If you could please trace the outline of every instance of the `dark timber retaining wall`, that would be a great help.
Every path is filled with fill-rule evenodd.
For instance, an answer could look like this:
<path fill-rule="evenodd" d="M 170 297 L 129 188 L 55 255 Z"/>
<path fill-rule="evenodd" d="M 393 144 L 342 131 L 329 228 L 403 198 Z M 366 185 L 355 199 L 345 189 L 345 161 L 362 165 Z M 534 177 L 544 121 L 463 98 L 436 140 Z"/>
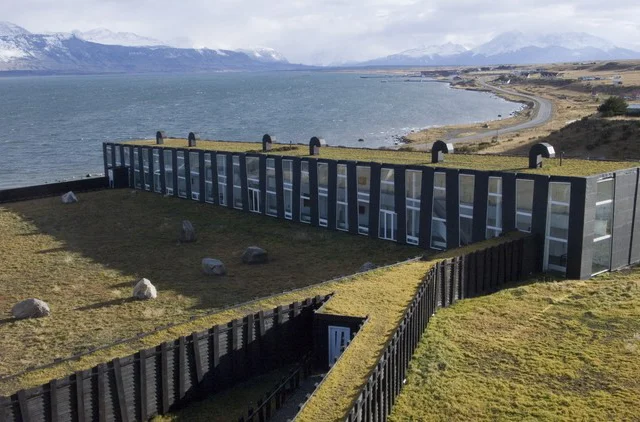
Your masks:
<path fill-rule="evenodd" d="M 30 186 L 0 190 L 0 203 L 17 201 L 50 196 L 61 195 L 70 191 L 78 192 L 105 189 L 109 187 L 109 182 L 107 177 L 96 177 L 72 181 L 67 181 L 63 182 Z"/>
<path fill-rule="evenodd" d="M 507 283 L 525 279 L 535 268 L 535 258 L 538 254 L 539 242 L 533 235 L 482 250 L 442 261 L 429 270 L 407 310 L 403 319 L 393 335 L 371 375 L 347 415 L 347 422 L 378 421 L 386 421 L 394 403 L 403 385 L 409 362 L 432 316 L 439 309 L 450 305 L 461 299 L 479 296 L 503 289 Z"/>
<path fill-rule="evenodd" d="M 85 371 L 80 371 L 65 378 L 54 380 L 41 386 L 20 391 L 9 397 L 0 397 L 0 422 L 17 421 L 31 422 L 46 421 L 145 421 L 157 414 L 165 414 L 175 405 L 181 404 L 198 395 L 223 390 L 237 382 L 299 360 L 313 348 L 312 327 L 313 314 L 330 296 L 314 298 L 254 314 L 170 341 L 123 358 L 118 358 Z"/>

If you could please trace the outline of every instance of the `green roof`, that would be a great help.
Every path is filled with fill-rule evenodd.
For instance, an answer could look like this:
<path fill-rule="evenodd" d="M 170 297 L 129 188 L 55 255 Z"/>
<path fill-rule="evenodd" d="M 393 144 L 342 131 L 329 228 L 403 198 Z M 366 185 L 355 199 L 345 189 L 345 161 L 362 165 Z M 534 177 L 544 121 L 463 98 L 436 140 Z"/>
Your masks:
<path fill-rule="evenodd" d="M 575 159 L 563 159 L 560 166 L 560 159 L 544 159 L 543 167 L 539 169 L 528 169 L 528 157 L 475 154 L 447 154 L 443 163 L 431 164 L 431 154 L 426 152 L 337 147 L 322 147 L 320 154 L 316 158 L 397 164 L 490 171 L 504 171 L 518 173 L 528 173 L 561 176 L 590 176 L 640 166 L 640 162 L 624 161 L 610 161 Z M 305 157 L 309 157 L 309 145 L 299 145 L 274 144 L 272 150 L 266 153 L 262 153 L 262 144 L 253 142 L 213 141 L 197 140 L 197 146 L 192 149 L 234 152 L 247 152 L 271 155 Z M 169 138 L 164 140 L 163 147 L 176 148 L 188 148 L 186 139 Z M 124 143 L 137 145 L 154 146 L 156 140 L 137 140 Z"/>

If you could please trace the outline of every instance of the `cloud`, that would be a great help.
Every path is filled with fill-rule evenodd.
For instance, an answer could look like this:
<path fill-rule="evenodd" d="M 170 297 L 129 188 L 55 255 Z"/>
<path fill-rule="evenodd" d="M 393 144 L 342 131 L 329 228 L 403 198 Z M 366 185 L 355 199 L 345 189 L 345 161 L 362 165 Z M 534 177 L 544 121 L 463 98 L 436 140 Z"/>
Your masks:
<path fill-rule="evenodd" d="M 268 46 L 278 49 L 293 62 L 322 63 L 367 59 L 390 54 L 424 44 L 437 44 L 450 41 L 472 46 L 486 41 L 499 33 L 511 30 L 531 32 L 581 31 L 606 38 L 621 46 L 640 48 L 640 2 L 624 0 L 613 2 L 597 0 L 556 1 L 548 0 L 529 1 L 509 0 L 480 1 L 474 0 L 305 0 L 282 1 L 246 0 L 184 0 L 179 2 L 165 0 L 3 0 L 3 19 L 19 24 L 34 32 L 84 30 L 103 27 L 116 31 L 125 31 L 168 41 L 179 40 L 179 45 L 216 48 L 238 48 L 258 46 Z"/>

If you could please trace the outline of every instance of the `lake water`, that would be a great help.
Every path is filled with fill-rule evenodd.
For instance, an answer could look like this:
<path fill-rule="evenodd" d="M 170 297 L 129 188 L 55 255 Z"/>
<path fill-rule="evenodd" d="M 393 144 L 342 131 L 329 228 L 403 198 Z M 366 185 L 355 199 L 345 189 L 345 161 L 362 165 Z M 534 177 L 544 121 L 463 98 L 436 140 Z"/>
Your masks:
<path fill-rule="evenodd" d="M 0 78 L 0 188 L 34 184 L 102 172 L 102 142 L 155 137 L 156 130 L 164 130 L 168 136 L 185 137 L 192 130 L 202 138 L 259 142 L 264 133 L 274 134 L 279 142 L 307 143 L 312 136 L 324 137 L 328 144 L 358 147 L 392 146 L 394 137 L 428 126 L 468 123 L 494 119 L 499 115 L 507 116 L 521 106 L 485 93 L 451 89 L 447 84 L 434 82 L 405 82 L 405 78 L 362 78 L 357 74 L 318 72 L 273 72 L 265 73 L 186 74 L 32 77 Z M 364 143 L 356 142 L 363 137 Z"/>

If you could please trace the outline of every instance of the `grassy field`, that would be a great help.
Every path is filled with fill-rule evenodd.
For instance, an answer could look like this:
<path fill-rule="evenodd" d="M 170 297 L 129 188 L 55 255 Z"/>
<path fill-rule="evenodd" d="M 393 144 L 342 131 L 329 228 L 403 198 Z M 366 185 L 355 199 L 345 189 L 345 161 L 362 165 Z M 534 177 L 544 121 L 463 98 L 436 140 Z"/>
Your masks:
<path fill-rule="evenodd" d="M 444 163 L 438 163 L 436 167 L 501 171 L 509 171 L 527 173 L 574 176 L 583 176 L 592 175 L 638 166 L 638 162 L 618 161 L 601 162 L 581 160 L 564 160 L 561 167 L 559 159 L 545 160 L 544 167 L 539 169 L 528 169 L 528 157 L 510 157 L 506 159 L 500 156 L 478 155 L 448 154 Z M 399 164 L 433 166 L 430 153 L 411 151 L 378 150 L 372 149 L 332 147 L 324 147 L 319 158 Z M 199 141 L 196 149 L 236 152 L 257 152 L 261 150 L 261 144 L 255 143 L 215 141 Z M 289 156 L 308 157 L 308 146 L 303 145 L 283 146 L 277 146 L 269 153 Z M 187 141 L 183 139 L 165 139 L 165 147 L 187 148 Z M 155 145 L 155 140 L 142 140 L 129 142 L 133 144 L 150 146 Z"/>
<path fill-rule="evenodd" d="M 449 308 L 440 310 L 432 320 L 413 358 L 406 384 L 393 409 L 391 421 L 552 420 L 564 421 L 597 420 L 640 421 L 640 291 L 640 267 L 633 270 L 603 275 L 588 281 L 539 282 L 512 288 L 489 296 L 462 301 Z"/>
<path fill-rule="evenodd" d="M 80 194 L 78 204 L 62 205 L 58 197 L 0 205 L 0 313 L 0 375 L 14 374 L 32 365 L 39 365 L 171 323 L 181 322 L 217 309 L 275 293 L 311 285 L 343 275 L 354 273 L 366 261 L 382 264 L 392 263 L 424 253 L 420 249 L 266 217 L 154 194 L 124 190 L 113 190 Z M 17 301 L 35 296 L 49 303 L 52 313 L 49 318 L 15 321 L 10 316 L 10 309 Z M 132 285 L 141 277 L 149 278 L 159 289 L 158 300 L 144 302 L 131 300 Z M 271 262 L 261 266 L 243 265 L 240 257 L 246 246 L 258 245 L 268 250 Z M 223 277 L 206 276 L 201 271 L 200 262 L 203 257 L 219 258 L 226 264 L 228 275 Z M 181 245 L 177 240 L 182 219 L 191 220 L 199 234 L 198 242 Z M 227 314 L 221 314 L 221 323 L 233 319 Z M 115 356 L 108 354 L 97 355 L 104 360 Z M 54 370 L 42 376 L 60 376 Z M 121 348 L 116 355 L 132 349 Z"/>

